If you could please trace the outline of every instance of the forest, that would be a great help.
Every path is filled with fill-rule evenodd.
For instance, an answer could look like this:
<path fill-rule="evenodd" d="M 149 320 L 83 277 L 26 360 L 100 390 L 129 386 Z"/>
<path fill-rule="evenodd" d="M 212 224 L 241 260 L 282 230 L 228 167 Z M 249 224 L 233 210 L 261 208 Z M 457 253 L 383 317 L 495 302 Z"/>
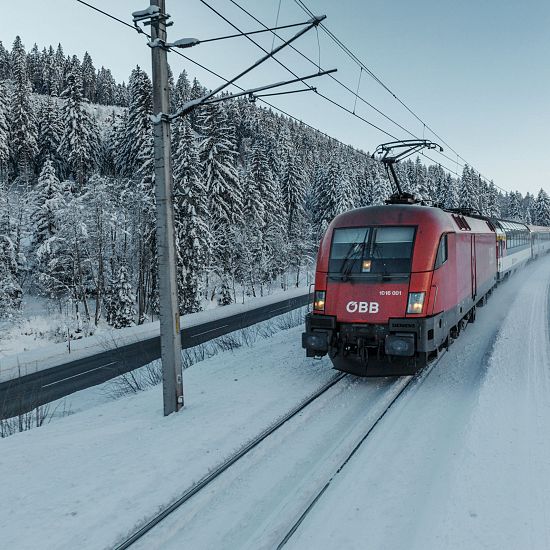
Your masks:
<path fill-rule="evenodd" d="M 139 66 L 132 70 L 127 83 L 117 83 L 108 68 L 96 68 L 88 52 L 82 58 L 65 54 L 61 45 L 40 49 L 35 44 L 28 53 L 18 36 L 9 50 L 0 41 L 0 318 L 16 320 L 26 299 L 39 296 L 56 308 L 70 312 L 80 326 L 97 326 L 101 321 L 118 328 L 146 322 L 157 315 L 158 305 L 153 158 L 151 80 Z M 317 246 L 323 231 L 335 215 L 352 208 L 383 203 L 392 191 L 381 164 L 369 154 L 331 138 L 301 122 L 242 98 L 209 105 L 172 125 L 172 149 L 179 300 L 182 314 L 195 312 L 215 304 L 222 305 L 299 284 L 314 264 Z M 397 166 L 406 190 L 429 203 L 473 209 L 482 214 L 550 226 L 550 198 L 542 188 L 537 195 L 503 192 L 466 165 L 460 178 L 453 177 L 438 165 L 426 166 L 418 157 Z M 185 102 L 208 92 L 199 81 L 183 71 L 177 78 L 171 75 L 171 109 L 176 110 Z"/>

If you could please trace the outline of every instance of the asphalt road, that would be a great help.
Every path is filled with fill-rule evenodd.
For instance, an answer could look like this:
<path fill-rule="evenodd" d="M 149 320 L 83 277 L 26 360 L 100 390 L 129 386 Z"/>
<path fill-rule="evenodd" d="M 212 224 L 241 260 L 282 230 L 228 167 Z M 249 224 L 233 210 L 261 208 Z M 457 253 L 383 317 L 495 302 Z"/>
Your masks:
<path fill-rule="evenodd" d="M 146 340 L 103 352 L 95 355 L 59 365 L 0 384 L 0 419 L 9 418 L 29 411 L 39 406 L 61 398 L 78 391 L 100 384 L 118 376 L 143 366 L 160 357 L 160 337 L 155 337 Z M 191 327 L 183 328 L 181 332 L 182 349 L 187 349 L 232 332 L 285 313 L 306 305 L 309 299 L 308 295 L 284 300 L 244 312 Z"/>

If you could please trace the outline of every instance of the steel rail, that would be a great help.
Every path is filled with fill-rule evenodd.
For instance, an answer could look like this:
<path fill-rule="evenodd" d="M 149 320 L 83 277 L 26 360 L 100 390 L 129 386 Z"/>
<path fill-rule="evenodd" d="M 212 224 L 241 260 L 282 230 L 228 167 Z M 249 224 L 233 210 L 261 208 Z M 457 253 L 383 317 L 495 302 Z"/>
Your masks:
<path fill-rule="evenodd" d="M 361 438 L 337 469 L 319 491 L 314 496 L 302 513 L 292 525 L 283 538 L 275 548 L 279 550 L 283 548 L 291 538 L 302 523 L 319 501 L 332 482 L 345 467 L 356 453 L 362 446 L 393 406 L 406 392 L 410 387 L 423 383 L 429 374 L 444 355 L 446 351 L 443 351 L 430 363 L 419 372 L 410 378 L 409 380 L 397 394 L 392 397 L 387 405 L 370 425 Z"/>
<path fill-rule="evenodd" d="M 274 423 L 244 445 L 241 449 L 224 461 L 208 474 L 188 489 L 184 491 L 180 497 L 151 519 L 140 528 L 123 541 L 115 546 L 113 550 L 125 550 L 135 543 L 173 512 L 179 508 L 192 497 L 206 487 L 239 460 L 247 454 L 290 420 L 300 413 L 307 407 L 348 375 L 347 373 L 340 373 L 280 418 Z"/>

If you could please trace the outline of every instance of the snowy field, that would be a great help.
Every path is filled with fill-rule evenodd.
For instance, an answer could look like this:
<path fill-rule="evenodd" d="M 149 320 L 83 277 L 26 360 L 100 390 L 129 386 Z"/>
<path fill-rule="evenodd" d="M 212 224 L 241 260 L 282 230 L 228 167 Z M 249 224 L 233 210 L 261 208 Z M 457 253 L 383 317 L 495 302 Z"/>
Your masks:
<path fill-rule="evenodd" d="M 288 543 L 288 548 L 356 549 L 550 548 L 550 490 L 550 402 L 549 310 L 550 257 L 533 264 L 500 287 L 462 336 L 423 381 L 407 390 L 344 469 L 337 476 Z M 185 370 L 186 410 L 164 419 L 160 387 L 108 403 L 99 404 L 35 430 L 18 434 L 0 441 L 0 464 L 4 473 L 0 503 L 0 548 L 98 549 L 112 547 L 242 445 L 334 375 L 328 361 L 306 359 L 300 345 L 301 326 L 256 342 L 253 346 L 223 353 Z M 351 379 L 239 462 L 227 476 L 190 501 L 182 515 L 174 515 L 149 535 L 140 548 L 272 548 L 310 496 L 322 487 L 367 421 L 404 382 L 396 379 Z"/>

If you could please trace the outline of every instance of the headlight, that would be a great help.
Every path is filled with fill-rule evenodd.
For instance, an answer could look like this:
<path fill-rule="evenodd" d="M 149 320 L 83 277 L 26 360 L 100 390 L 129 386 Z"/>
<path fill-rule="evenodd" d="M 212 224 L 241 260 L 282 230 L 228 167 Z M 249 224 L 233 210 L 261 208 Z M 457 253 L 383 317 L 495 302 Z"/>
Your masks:
<path fill-rule="evenodd" d="M 416 292 L 414 293 L 409 293 L 408 299 L 407 314 L 418 314 L 422 313 L 423 306 L 425 297 L 425 292 Z"/>
<path fill-rule="evenodd" d="M 319 311 L 324 311 L 325 307 L 325 305 L 326 291 L 318 291 L 316 290 L 314 294 L 314 310 Z"/>
<path fill-rule="evenodd" d="M 365 272 L 367 273 L 371 271 L 371 267 L 372 261 L 370 260 L 363 260 L 362 263 L 362 272 L 365 273 Z"/>

